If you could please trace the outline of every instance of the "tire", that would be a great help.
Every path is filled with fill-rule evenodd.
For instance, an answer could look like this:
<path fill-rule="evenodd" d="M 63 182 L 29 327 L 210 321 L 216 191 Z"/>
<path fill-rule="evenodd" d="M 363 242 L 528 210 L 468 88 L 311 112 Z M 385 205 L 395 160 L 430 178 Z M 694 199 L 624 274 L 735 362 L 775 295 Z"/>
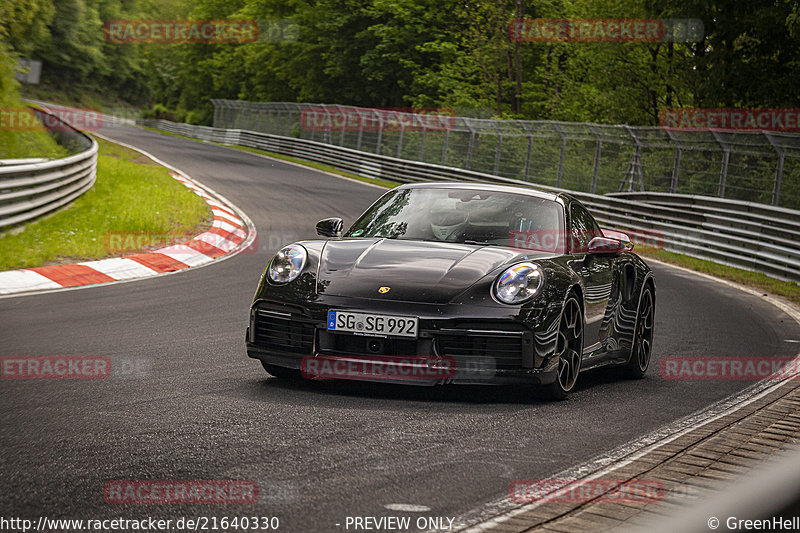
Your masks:
<path fill-rule="evenodd" d="M 652 344 L 654 320 L 654 300 L 652 288 L 648 285 L 642 293 L 638 307 L 635 332 L 631 350 L 631 355 L 627 364 L 624 368 L 624 373 L 628 378 L 635 379 L 642 379 L 644 376 L 649 366 L 652 352 Z"/>
<path fill-rule="evenodd" d="M 553 400 L 561 400 L 566 399 L 570 392 L 575 388 L 580 372 L 583 349 L 584 320 L 581 306 L 574 294 L 570 294 L 565 303 L 560 320 L 555 352 L 554 356 L 558 357 L 558 370 L 556 380 L 542 389 L 546 398 Z"/>
<path fill-rule="evenodd" d="M 265 371 L 275 377 L 281 379 L 299 379 L 301 376 L 299 370 L 291 369 L 274 365 L 261 361 L 261 363 Z"/>

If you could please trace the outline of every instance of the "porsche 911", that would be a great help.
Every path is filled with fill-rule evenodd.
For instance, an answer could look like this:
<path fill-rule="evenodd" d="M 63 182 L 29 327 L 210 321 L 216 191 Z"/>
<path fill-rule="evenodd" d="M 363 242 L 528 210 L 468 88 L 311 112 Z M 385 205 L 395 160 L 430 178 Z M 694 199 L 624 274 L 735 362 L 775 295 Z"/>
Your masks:
<path fill-rule="evenodd" d="M 583 372 L 603 366 L 615 365 L 629 378 L 643 378 L 650 362 L 655 310 L 655 284 L 651 268 L 636 254 L 626 233 L 601 228 L 584 205 L 571 195 L 503 185 L 468 183 L 421 183 L 398 186 L 381 196 L 346 231 L 341 217 L 321 220 L 315 228 L 321 238 L 291 243 L 279 250 L 264 269 L 251 307 L 246 342 L 248 356 L 259 360 L 268 373 L 280 378 L 357 379 L 423 385 L 448 384 L 530 384 L 554 400 L 568 397 Z"/>

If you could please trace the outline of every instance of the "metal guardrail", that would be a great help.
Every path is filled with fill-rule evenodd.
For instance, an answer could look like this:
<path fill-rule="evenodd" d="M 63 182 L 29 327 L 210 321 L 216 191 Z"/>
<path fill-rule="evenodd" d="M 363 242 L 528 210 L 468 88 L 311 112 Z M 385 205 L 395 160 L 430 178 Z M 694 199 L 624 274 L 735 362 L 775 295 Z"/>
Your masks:
<path fill-rule="evenodd" d="M 248 130 L 321 142 L 371 153 L 459 168 L 578 191 L 602 194 L 621 191 L 653 191 L 684 194 L 700 194 L 800 209 L 800 134 L 762 131 L 696 130 L 571 122 L 485 119 L 447 114 L 448 110 L 382 109 L 320 104 L 276 102 L 255 102 L 213 99 L 215 127 Z"/>
<path fill-rule="evenodd" d="M 129 116 L 122 116 L 105 114 L 96 109 L 80 108 L 62 105 L 34 99 L 26 98 L 25 101 L 40 107 L 56 114 L 62 121 L 66 119 L 68 123 L 70 118 L 89 117 L 94 121 L 93 128 L 97 129 L 105 126 L 121 124 L 124 125 L 136 125 L 136 118 L 133 118 L 130 112 L 121 111 Z"/>
<path fill-rule="evenodd" d="M 76 153 L 62 159 L 33 162 L 29 160 L 6 160 L 0 167 L 0 227 L 16 224 L 27 221 L 52 211 L 70 202 L 91 188 L 95 182 L 98 145 L 94 139 L 71 127 L 56 117 L 48 116 L 48 123 L 57 122 L 61 125 L 53 133 L 61 145 Z M 33 110 L 37 115 L 44 112 L 40 110 Z"/>
<path fill-rule="evenodd" d="M 756 203 L 709 197 L 650 193 L 630 193 L 603 195 L 568 190 L 588 206 L 601 224 L 626 231 L 638 242 L 737 267 L 765 273 L 773 277 L 800 282 L 800 212 Z M 375 154 L 320 142 L 243 130 L 214 128 L 155 120 L 139 122 L 144 125 L 194 138 L 230 145 L 241 145 L 327 164 L 362 176 L 387 179 L 399 182 L 444 181 L 470 181 L 502 183 L 554 191 L 564 189 L 478 172 Z"/>

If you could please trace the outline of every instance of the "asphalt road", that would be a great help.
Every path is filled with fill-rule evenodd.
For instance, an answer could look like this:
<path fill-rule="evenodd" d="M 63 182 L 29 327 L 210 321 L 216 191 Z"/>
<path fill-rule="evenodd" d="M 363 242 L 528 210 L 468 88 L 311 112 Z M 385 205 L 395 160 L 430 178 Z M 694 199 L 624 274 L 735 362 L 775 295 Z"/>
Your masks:
<path fill-rule="evenodd" d="M 429 506 L 426 516 L 456 516 L 506 494 L 510 480 L 546 478 L 715 402 L 750 384 L 742 381 L 670 381 L 658 377 L 658 359 L 668 356 L 782 356 L 795 354 L 800 328 L 788 317 L 756 297 L 671 269 L 657 267 L 657 307 L 653 365 L 644 381 L 623 381 L 610 371 L 583 375 L 579 389 L 567 402 L 547 403 L 532 399 L 525 389 L 462 387 L 421 388 L 349 383 L 286 383 L 267 376 L 257 361 L 246 358 L 244 337 L 249 305 L 265 262 L 281 244 L 312 236 L 317 219 L 340 215 L 349 223 L 381 193 L 380 189 L 245 153 L 126 127 L 116 127 L 103 133 L 148 151 L 226 196 L 250 216 L 258 229 L 260 249 L 202 268 L 136 282 L 0 300 L 0 355 L 102 355 L 135 372 L 102 380 L 0 380 L 0 517 L 127 518 L 197 516 L 278 516 L 282 532 L 345 531 L 346 516 L 419 515 L 387 510 L 384 505 L 401 503 Z M 259 501 L 249 505 L 114 505 L 104 502 L 103 487 L 106 480 L 253 480 L 260 486 Z"/>

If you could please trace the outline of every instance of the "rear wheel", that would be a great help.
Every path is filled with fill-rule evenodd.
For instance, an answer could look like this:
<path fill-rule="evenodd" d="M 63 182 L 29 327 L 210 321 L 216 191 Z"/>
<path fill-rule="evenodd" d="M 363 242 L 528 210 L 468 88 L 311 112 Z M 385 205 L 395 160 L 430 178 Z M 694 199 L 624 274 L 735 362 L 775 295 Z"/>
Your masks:
<path fill-rule="evenodd" d="M 654 300 L 652 290 L 649 286 L 644 289 L 639 302 L 639 309 L 637 315 L 636 328 L 631 352 L 631 356 L 629 361 L 625 368 L 625 373 L 628 377 L 641 380 L 649 366 L 651 355 L 653 333 L 654 317 Z"/>
<path fill-rule="evenodd" d="M 580 304 L 574 295 L 570 295 L 565 304 L 560 321 L 556 346 L 555 355 L 558 359 L 558 370 L 556 380 L 544 389 L 547 397 L 556 400 L 563 400 L 574 388 L 580 373 L 583 345 L 583 338 L 584 326 L 583 315 Z"/>
<path fill-rule="evenodd" d="M 277 378 L 284 379 L 297 379 L 301 376 L 299 370 L 291 369 L 274 365 L 261 361 L 262 366 L 268 373 Z"/>

